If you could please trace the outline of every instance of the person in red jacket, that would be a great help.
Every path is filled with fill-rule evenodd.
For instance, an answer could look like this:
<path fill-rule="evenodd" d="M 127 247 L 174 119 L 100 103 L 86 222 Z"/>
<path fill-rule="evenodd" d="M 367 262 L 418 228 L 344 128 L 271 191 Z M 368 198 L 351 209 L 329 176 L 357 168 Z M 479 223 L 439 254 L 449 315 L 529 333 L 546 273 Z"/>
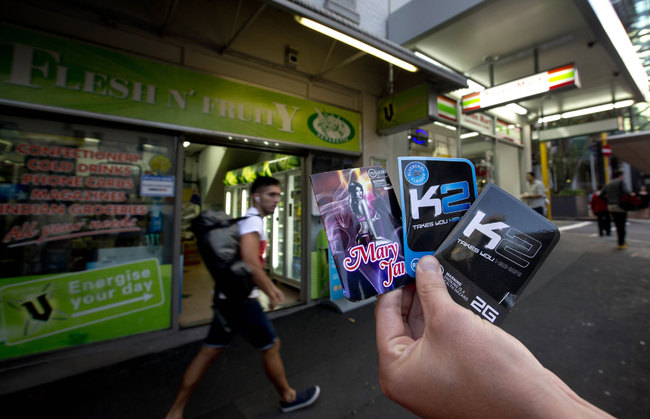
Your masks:
<path fill-rule="evenodd" d="M 590 201 L 590 205 L 593 213 L 596 215 L 598 222 L 598 231 L 601 238 L 605 232 L 607 236 L 611 236 L 611 224 L 610 213 L 609 213 L 607 200 L 600 195 L 601 187 L 595 192 L 593 193 Z"/>

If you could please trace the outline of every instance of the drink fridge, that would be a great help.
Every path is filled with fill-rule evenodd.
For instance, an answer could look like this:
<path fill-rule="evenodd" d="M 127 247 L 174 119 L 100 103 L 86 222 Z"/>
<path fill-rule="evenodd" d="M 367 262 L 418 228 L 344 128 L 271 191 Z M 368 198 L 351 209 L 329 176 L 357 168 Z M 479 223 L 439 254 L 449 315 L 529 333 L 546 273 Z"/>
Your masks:
<path fill-rule="evenodd" d="M 302 207 L 303 180 L 300 169 L 274 173 L 273 176 L 280 181 L 282 190 L 281 199 L 274 213 L 264 218 L 264 225 L 268 238 L 268 244 L 265 256 L 266 264 L 270 277 L 293 287 L 300 288 L 301 284 L 301 255 Z M 234 218 L 244 215 L 249 203 L 250 183 L 226 186 L 225 193 L 225 211 Z"/>

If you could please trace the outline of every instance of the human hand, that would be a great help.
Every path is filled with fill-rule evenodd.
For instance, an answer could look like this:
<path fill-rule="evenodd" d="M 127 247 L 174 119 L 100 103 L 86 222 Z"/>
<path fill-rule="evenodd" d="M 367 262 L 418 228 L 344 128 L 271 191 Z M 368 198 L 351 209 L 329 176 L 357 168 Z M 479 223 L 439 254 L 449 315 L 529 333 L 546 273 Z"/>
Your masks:
<path fill-rule="evenodd" d="M 269 303 L 269 308 L 274 309 L 280 304 L 284 301 L 284 293 L 278 288 L 274 285 L 272 285 L 272 287 L 268 295 L 270 300 Z"/>
<path fill-rule="evenodd" d="M 584 401 L 558 378 L 543 367 L 518 340 L 454 302 L 449 295 L 436 259 L 426 255 L 418 262 L 415 284 L 379 296 L 375 312 L 376 321 L 380 382 L 383 391 L 388 397 L 422 417 L 475 417 L 500 415 L 519 416 L 571 417 L 581 416 L 608 417 L 606 413 Z"/>

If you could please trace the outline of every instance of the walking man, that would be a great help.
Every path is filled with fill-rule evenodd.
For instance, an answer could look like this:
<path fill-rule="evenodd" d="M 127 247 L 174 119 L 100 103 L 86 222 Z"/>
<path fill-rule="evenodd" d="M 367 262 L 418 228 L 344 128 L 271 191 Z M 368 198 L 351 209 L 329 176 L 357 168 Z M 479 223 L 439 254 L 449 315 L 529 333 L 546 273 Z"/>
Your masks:
<path fill-rule="evenodd" d="M 172 406 L 167 415 L 167 419 L 175 419 L 182 418 L 184 409 L 192 393 L 208 368 L 229 344 L 236 333 L 241 332 L 244 338 L 255 347 L 260 350 L 266 375 L 278 392 L 280 399 L 280 407 L 283 412 L 290 412 L 313 404 L 319 396 L 320 390 L 317 385 L 302 391 L 296 391 L 288 383 L 280 353 L 280 341 L 257 299 L 260 289 L 269 297 L 271 309 L 275 307 L 283 301 L 284 295 L 264 272 L 262 256 L 266 248 L 267 237 L 263 225 L 263 217 L 272 214 L 280 200 L 281 192 L 279 181 L 271 177 L 258 177 L 250 188 L 253 205 L 246 213 L 247 218 L 239 222 L 240 238 L 240 251 L 242 259 L 251 269 L 253 281 L 256 287 L 245 301 L 233 301 L 220 294 L 216 294 L 214 300 L 214 317 L 203 347 L 188 367 L 183 377 L 180 389 Z"/>
<path fill-rule="evenodd" d="M 606 184 L 602 192 L 608 203 L 608 209 L 612 216 L 617 230 L 618 242 L 618 248 L 622 250 L 628 247 L 625 240 L 626 232 L 627 211 L 620 207 L 619 203 L 622 195 L 630 192 L 623 181 L 624 175 L 620 169 L 613 172 L 613 180 Z"/>
<path fill-rule="evenodd" d="M 526 177 L 527 182 L 525 186 L 525 193 L 521 197 L 526 204 L 541 215 L 544 215 L 545 199 L 546 197 L 544 184 L 539 180 L 537 180 L 533 172 L 527 172 Z"/>

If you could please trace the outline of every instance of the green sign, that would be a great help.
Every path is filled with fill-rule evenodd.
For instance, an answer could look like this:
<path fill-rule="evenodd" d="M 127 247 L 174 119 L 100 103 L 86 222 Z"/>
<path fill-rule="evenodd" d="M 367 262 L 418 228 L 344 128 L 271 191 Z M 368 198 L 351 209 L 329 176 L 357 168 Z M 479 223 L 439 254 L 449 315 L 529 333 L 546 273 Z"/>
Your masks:
<path fill-rule="evenodd" d="M 162 329 L 170 327 L 170 296 L 171 270 L 169 264 L 159 268 L 157 259 L 149 259 L 135 262 L 79 272 L 29 279 L 25 277 L 2 280 L 5 285 L 0 288 L 0 359 L 8 357 L 99 341 L 145 331 Z"/>
<path fill-rule="evenodd" d="M 381 134 L 389 134 L 420 126 L 433 120 L 436 114 L 435 103 L 435 96 L 432 91 L 432 87 L 427 84 L 422 84 L 412 88 L 381 99 L 379 99 L 377 120 L 378 126 L 378 132 Z"/>
<path fill-rule="evenodd" d="M 360 113 L 235 82 L 200 72 L 95 47 L 82 43 L 46 35 L 7 25 L 0 25 L 0 103 L 19 102 L 42 105 L 158 123 L 180 128 L 189 127 L 208 131 L 297 143 L 309 148 L 334 150 L 351 153 L 360 153 Z"/>

